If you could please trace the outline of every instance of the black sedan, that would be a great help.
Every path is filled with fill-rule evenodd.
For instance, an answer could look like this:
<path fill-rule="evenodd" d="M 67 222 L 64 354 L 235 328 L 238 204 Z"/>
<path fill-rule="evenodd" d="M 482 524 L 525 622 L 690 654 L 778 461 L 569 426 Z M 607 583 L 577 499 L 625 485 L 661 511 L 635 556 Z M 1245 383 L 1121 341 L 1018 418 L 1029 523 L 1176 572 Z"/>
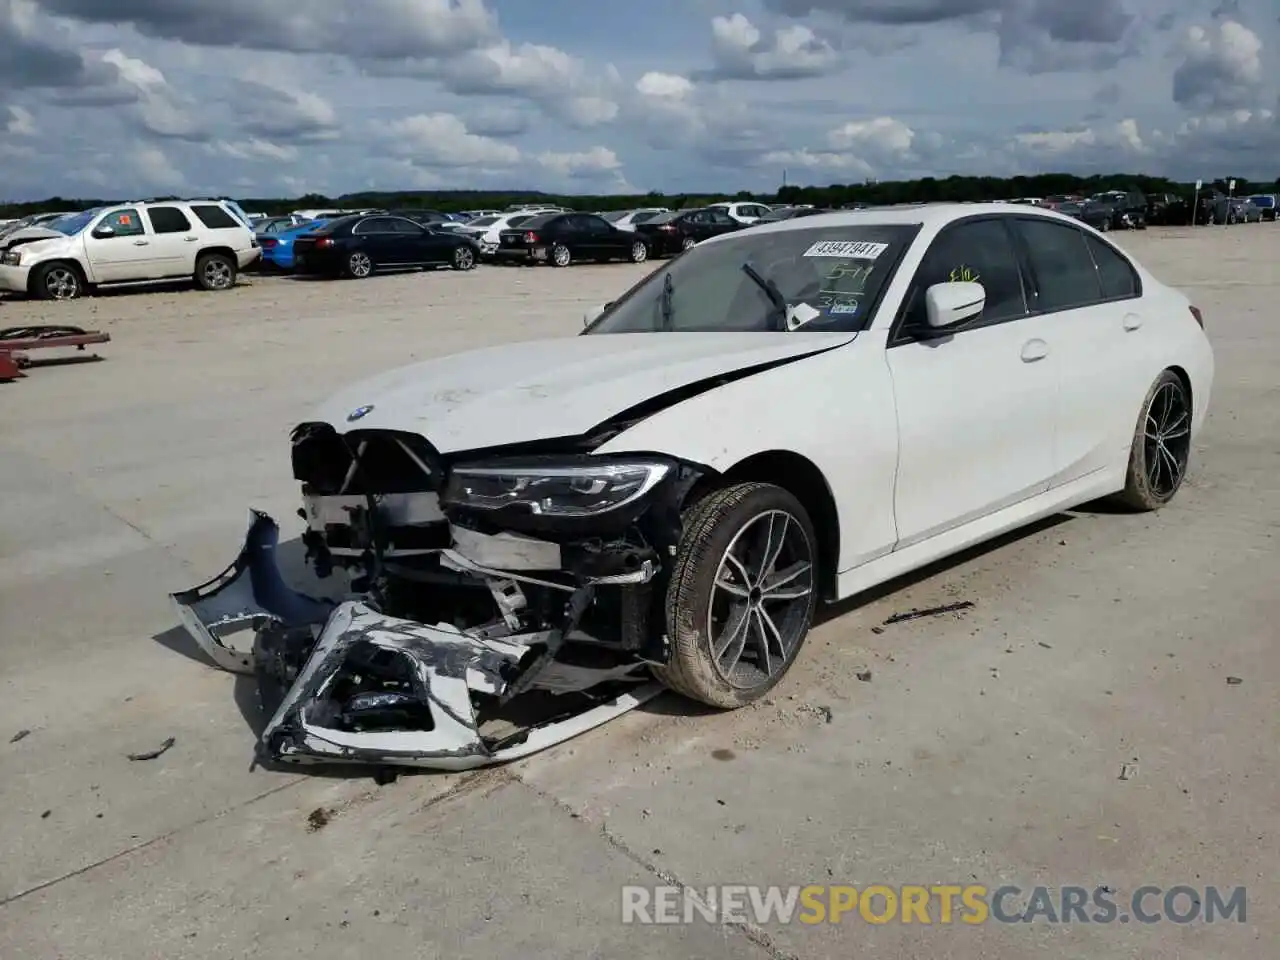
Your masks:
<path fill-rule="evenodd" d="M 743 229 L 749 226 L 734 219 L 722 208 L 705 208 L 664 214 L 636 225 L 636 232 L 649 241 L 654 256 L 670 256 L 688 249 L 702 240 Z"/>
<path fill-rule="evenodd" d="M 759 224 L 768 223 L 835 212 L 825 208 L 809 206 L 799 206 L 797 207 L 784 207 L 776 208 L 755 223 Z"/>
<path fill-rule="evenodd" d="M 379 269 L 394 268 L 450 266 L 459 270 L 472 270 L 479 259 L 479 248 L 473 239 L 399 216 L 379 214 L 341 217 L 314 231 L 302 234 L 294 241 L 296 272 L 306 274 L 338 275 L 359 279 L 366 278 Z"/>
<path fill-rule="evenodd" d="M 593 260 L 599 262 L 622 259 L 638 264 L 648 259 L 650 251 L 646 239 L 634 232 L 622 230 L 595 214 L 558 212 L 538 215 L 522 223 L 518 229 L 500 231 L 499 246 L 492 256 L 500 262 L 548 263 L 558 267 L 566 267 L 576 260 Z"/>

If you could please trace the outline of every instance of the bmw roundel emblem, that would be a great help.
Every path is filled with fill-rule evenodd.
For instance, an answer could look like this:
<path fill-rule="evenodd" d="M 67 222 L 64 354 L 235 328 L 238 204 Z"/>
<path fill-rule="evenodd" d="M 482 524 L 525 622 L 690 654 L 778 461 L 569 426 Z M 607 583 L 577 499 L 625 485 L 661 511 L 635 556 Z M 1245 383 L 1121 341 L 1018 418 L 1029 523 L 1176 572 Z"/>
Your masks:
<path fill-rule="evenodd" d="M 374 409 L 374 405 L 365 405 L 356 408 L 349 413 L 347 417 L 347 422 L 353 422 L 362 419 Z"/>

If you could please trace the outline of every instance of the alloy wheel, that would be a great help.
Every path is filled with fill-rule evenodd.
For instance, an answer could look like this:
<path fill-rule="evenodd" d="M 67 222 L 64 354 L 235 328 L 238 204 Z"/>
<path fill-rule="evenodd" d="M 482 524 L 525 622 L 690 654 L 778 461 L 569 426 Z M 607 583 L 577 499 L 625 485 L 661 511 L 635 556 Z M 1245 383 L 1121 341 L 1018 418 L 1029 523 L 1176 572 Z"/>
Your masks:
<path fill-rule="evenodd" d="M 225 260 L 218 258 L 208 260 L 204 267 L 204 279 L 208 289 L 219 290 L 228 288 L 233 283 L 233 277 L 230 266 Z"/>
<path fill-rule="evenodd" d="M 571 256 L 569 249 L 559 244 L 553 251 L 554 263 L 558 266 L 568 266 Z"/>
<path fill-rule="evenodd" d="M 633 263 L 641 263 L 647 261 L 648 251 L 644 243 L 637 242 L 632 245 L 631 254 L 631 259 Z"/>
<path fill-rule="evenodd" d="M 1180 383 L 1170 381 L 1162 384 L 1153 397 L 1147 411 L 1144 428 L 1144 443 L 1146 478 L 1152 493 L 1161 500 L 1168 500 L 1179 488 L 1189 460 L 1191 411 L 1186 393 Z"/>
<path fill-rule="evenodd" d="M 474 265 L 474 256 L 471 250 L 467 247 L 460 247 L 456 249 L 454 256 L 454 263 L 458 270 L 470 270 Z"/>
<path fill-rule="evenodd" d="M 348 263 L 348 268 L 351 275 L 356 278 L 364 278 L 369 276 L 372 271 L 372 262 L 370 257 L 364 252 L 358 251 L 350 255 Z"/>
<path fill-rule="evenodd" d="M 768 510 L 757 515 L 741 527 L 724 552 L 717 569 L 707 616 L 707 633 L 716 670 L 726 682 L 740 688 L 753 688 L 783 672 L 808 629 L 810 599 L 815 587 L 813 546 L 802 524 L 784 510 Z"/>
<path fill-rule="evenodd" d="M 79 294 L 80 286 L 79 279 L 71 269 L 59 266 L 52 269 L 45 275 L 44 286 L 51 299 L 58 300 L 66 300 L 75 298 Z"/>

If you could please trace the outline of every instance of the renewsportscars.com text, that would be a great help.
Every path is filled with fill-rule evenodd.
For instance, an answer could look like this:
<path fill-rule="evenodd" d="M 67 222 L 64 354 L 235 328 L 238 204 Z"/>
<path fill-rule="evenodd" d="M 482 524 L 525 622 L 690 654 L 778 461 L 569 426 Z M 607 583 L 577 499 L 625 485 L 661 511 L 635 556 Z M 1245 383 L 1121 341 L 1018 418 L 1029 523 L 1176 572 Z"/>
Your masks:
<path fill-rule="evenodd" d="M 1023 888 L 1007 885 L 991 889 L 983 885 L 824 885 L 796 886 L 721 885 L 697 889 L 672 885 L 622 887 L 622 922 L 630 924 L 685 924 L 697 922 L 765 925 L 799 923 L 812 925 L 848 922 L 920 924 L 1017 924 L 1208 923 L 1246 920 L 1246 888 L 1143 885 L 1124 896 L 1108 885 Z"/>

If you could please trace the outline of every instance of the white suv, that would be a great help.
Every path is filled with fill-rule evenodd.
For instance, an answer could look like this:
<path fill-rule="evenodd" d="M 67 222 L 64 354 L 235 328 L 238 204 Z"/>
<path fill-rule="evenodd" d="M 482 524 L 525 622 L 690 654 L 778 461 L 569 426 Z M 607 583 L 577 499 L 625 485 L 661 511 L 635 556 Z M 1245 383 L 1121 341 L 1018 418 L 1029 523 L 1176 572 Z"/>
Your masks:
<path fill-rule="evenodd" d="M 11 249 L 0 258 L 0 289 L 44 299 L 71 300 L 98 286 L 192 278 L 202 290 L 226 290 L 234 286 L 237 273 L 262 256 L 246 216 L 234 202 L 224 200 L 138 201 L 72 214 L 46 224 L 55 235 Z"/>

